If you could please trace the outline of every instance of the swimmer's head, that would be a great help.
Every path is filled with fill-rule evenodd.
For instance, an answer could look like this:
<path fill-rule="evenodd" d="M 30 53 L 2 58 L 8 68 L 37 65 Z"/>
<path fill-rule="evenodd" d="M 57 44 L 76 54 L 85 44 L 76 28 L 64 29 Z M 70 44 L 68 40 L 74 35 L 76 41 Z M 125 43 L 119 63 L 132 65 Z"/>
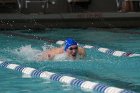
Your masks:
<path fill-rule="evenodd" d="M 73 45 L 77 45 L 77 42 L 71 38 L 69 38 L 65 40 L 65 44 L 64 48 L 65 52 L 69 47 Z"/>

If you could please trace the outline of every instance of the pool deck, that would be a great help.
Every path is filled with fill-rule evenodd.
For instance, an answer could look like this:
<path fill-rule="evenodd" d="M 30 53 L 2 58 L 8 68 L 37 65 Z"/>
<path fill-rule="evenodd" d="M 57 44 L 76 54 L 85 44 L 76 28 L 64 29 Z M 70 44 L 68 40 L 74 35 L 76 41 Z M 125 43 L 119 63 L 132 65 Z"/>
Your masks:
<path fill-rule="evenodd" d="M 107 28 L 133 28 L 140 27 L 140 12 L 123 12 L 125 13 L 119 12 L 90 12 L 86 13 L 68 13 L 50 14 L 20 14 L 16 13 L 4 14 L 0 14 L 0 29 L 2 30 L 6 30 L 23 29 L 37 29 L 54 28 L 88 28 L 92 27 Z"/>

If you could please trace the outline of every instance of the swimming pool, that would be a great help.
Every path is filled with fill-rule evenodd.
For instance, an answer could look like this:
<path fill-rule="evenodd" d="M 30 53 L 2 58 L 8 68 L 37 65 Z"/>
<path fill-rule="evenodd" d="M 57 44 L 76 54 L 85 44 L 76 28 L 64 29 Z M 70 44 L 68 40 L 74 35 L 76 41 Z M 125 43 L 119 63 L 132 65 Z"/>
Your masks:
<path fill-rule="evenodd" d="M 70 76 L 82 79 L 101 83 L 106 85 L 113 86 L 133 91 L 140 92 L 140 79 L 139 81 L 140 75 L 139 73 L 140 69 L 140 56 L 132 57 L 117 57 L 110 54 L 100 52 L 96 49 L 86 49 L 87 55 L 85 59 L 72 61 L 66 60 L 47 61 L 39 62 L 35 59 L 38 53 L 44 49 L 52 47 L 56 47 L 60 46 L 53 42 L 60 40 L 64 40 L 68 37 L 72 37 L 79 42 L 81 46 L 90 45 L 98 47 L 103 47 L 108 48 L 112 50 L 117 50 L 134 53 L 140 54 L 140 29 L 96 29 L 91 28 L 87 29 L 47 29 L 44 31 L 33 31 L 27 30 L 11 31 L 7 31 L 1 32 L 0 37 L 0 59 L 6 61 L 13 63 L 22 65 L 35 68 L 40 70 L 53 72 Z M 54 93 L 89 93 L 88 91 L 72 86 L 70 86 L 53 81 L 35 78 L 28 78 L 20 73 L 18 72 L 2 68 L 0 68 L 0 83 L 1 89 L 0 87 L 0 92 L 5 93 L 26 93 L 24 92 L 31 93 L 47 93 L 45 92 Z M 97 90 L 93 92 L 98 93 Z M 34 38 L 34 36 L 37 37 L 38 38 Z"/>

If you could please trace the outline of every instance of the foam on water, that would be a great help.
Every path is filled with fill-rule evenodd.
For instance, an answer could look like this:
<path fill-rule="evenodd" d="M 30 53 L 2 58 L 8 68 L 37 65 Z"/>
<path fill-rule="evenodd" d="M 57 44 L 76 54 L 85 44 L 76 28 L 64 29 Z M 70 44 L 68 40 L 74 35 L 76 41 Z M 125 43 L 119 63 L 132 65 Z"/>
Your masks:
<path fill-rule="evenodd" d="M 19 48 L 12 50 L 12 53 L 16 54 L 18 57 L 28 61 L 33 61 L 38 62 L 39 61 L 39 57 L 43 51 L 47 51 L 47 50 L 55 47 L 51 45 L 46 45 L 45 43 L 42 47 L 42 50 L 41 50 L 34 48 L 30 45 L 22 46 Z M 70 60 L 71 59 L 68 59 L 65 53 L 58 55 L 54 57 L 54 61 L 59 62 Z M 41 60 L 44 61 L 48 61 L 46 60 Z"/>
<path fill-rule="evenodd" d="M 27 46 L 23 46 L 19 48 L 15 49 L 14 50 L 13 52 L 19 56 L 21 58 L 23 58 L 29 61 L 36 61 L 37 59 L 37 57 L 41 52 L 42 51 L 31 47 L 31 45 L 25 45 Z"/>

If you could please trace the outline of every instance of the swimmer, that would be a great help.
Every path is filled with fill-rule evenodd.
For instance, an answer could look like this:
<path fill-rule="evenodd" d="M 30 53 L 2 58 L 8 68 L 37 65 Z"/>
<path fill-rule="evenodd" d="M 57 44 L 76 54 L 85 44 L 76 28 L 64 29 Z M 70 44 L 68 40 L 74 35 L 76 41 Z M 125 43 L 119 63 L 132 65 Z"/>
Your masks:
<path fill-rule="evenodd" d="M 65 55 L 67 59 L 71 59 L 74 60 L 78 58 L 76 57 L 83 58 L 84 58 L 85 54 L 85 49 L 81 47 L 79 47 L 76 41 L 71 38 L 69 38 L 65 40 L 65 44 L 64 47 L 56 48 L 55 48 L 48 50 L 42 52 L 39 58 L 40 61 L 45 60 L 51 60 L 55 59 L 58 55 Z"/>

